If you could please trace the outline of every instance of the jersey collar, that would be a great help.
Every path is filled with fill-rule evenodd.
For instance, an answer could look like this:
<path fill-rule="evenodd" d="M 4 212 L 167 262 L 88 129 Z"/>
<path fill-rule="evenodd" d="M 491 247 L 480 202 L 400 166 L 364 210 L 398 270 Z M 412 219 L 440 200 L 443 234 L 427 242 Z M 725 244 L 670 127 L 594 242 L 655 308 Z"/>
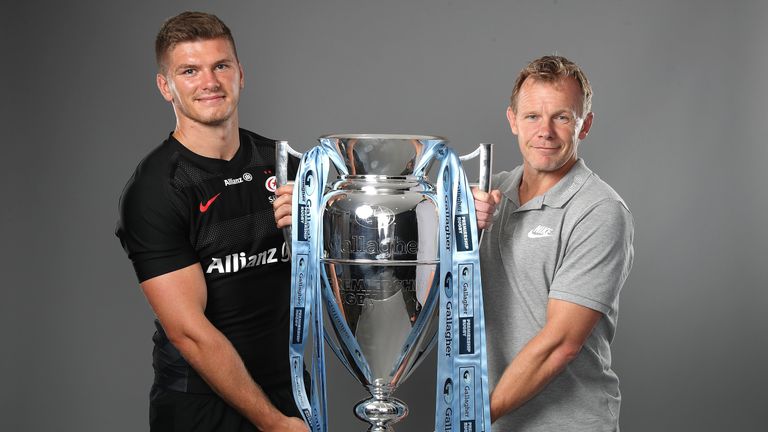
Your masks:
<path fill-rule="evenodd" d="M 217 174 L 227 174 L 238 171 L 247 165 L 251 158 L 251 147 L 249 138 L 245 134 L 243 129 L 239 129 L 240 141 L 240 145 L 237 151 L 231 160 L 226 160 L 206 157 L 198 154 L 192 151 L 186 147 L 174 137 L 172 131 L 169 135 L 168 141 L 173 145 L 189 160 L 200 168 L 207 172 Z"/>
<path fill-rule="evenodd" d="M 559 208 L 563 207 L 581 188 L 587 180 L 593 173 L 586 165 L 580 157 L 574 165 L 563 178 L 545 193 L 535 197 L 526 203 L 524 206 L 520 207 L 518 191 L 523 173 L 523 167 L 519 166 L 514 169 L 508 179 L 501 184 L 499 188 L 503 195 L 513 202 L 518 208 L 518 210 L 525 210 L 540 209 L 544 206 Z"/>

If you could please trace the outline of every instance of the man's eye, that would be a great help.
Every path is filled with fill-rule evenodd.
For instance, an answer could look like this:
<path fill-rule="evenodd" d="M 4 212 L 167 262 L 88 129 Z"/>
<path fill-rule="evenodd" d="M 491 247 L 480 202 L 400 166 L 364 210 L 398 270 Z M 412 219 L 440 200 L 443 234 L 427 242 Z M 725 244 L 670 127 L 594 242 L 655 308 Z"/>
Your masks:
<path fill-rule="evenodd" d="M 229 67 L 229 65 L 223 64 L 218 64 L 220 65 L 216 65 L 216 69 L 222 70 L 230 68 Z"/>
<path fill-rule="evenodd" d="M 565 123 L 570 121 L 570 117 L 566 115 L 560 115 L 556 117 L 556 119 L 557 121 Z"/>
<path fill-rule="evenodd" d="M 195 70 L 190 68 L 191 69 L 186 69 L 182 71 L 182 74 L 187 75 L 191 75 L 195 73 Z"/>

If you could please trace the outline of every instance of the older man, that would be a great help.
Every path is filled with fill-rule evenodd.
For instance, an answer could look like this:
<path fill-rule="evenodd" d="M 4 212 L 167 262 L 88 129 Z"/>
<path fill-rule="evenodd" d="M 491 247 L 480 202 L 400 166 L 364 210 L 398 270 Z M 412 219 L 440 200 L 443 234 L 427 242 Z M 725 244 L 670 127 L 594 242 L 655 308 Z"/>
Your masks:
<path fill-rule="evenodd" d="M 618 431 L 620 399 L 618 378 L 612 369 L 610 347 L 616 328 L 620 290 L 630 270 L 633 258 L 633 219 L 625 203 L 615 191 L 590 170 L 577 153 L 580 141 L 587 137 L 595 118 L 591 110 L 592 89 L 584 73 L 576 64 L 561 56 L 545 56 L 530 63 L 518 75 L 507 113 L 510 129 L 517 136 L 524 163 L 511 171 L 494 174 L 493 185 L 501 191 L 501 196 L 475 192 L 477 207 L 488 212 L 497 210 L 481 244 L 481 262 L 487 327 L 489 375 L 492 383 L 491 410 L 494 431 L 537 432 L 568 431 L 598 432 Z"/>

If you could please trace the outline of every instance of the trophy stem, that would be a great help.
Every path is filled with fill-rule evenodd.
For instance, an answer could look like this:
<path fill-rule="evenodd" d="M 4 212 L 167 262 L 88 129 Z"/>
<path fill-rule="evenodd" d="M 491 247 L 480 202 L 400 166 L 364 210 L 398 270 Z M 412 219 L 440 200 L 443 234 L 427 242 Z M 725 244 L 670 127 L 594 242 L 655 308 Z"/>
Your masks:
<path fill-rule="evenodd" d="M 391 397 L 392 387 L 385 385 L 369 385 L 367 388 L 373 397 L 362 401 L 355 406 L 355 413 L 358 418 L 370 424 L 368 432 L 395 432 L 391 425 L 401 420 L 407 416 L 408 412 L 408 408 L 401 400 Z"/>

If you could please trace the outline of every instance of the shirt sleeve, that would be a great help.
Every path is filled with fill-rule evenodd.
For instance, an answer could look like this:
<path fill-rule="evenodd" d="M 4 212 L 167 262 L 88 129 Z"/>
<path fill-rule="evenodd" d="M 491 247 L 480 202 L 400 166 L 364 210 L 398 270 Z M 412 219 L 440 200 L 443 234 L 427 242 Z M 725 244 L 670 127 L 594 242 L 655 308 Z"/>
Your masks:
<path fill-rule="evenodd" d="M 618 200 L 605 200 L 588 209 L 576 224 L 567 242 L 562 264 L 557 270 L 548 297 L 578 304 L 606 314 L 617 308 L 618 295 L 631 268 L 634 254 L 633 245 L 634 227 L 631 215 L 625 206 Z"/>
<path fill-rule="evenodd" d="M 167 185 L 136 181 L 135 175 L 127 185 L 120 200 L 119 212 L 120 216 L 116 230 L 116 234 L 133 265 L 140 283 L 148 279 L 186 267 L 199 261 L 199 257 L 190 244 L 188 223 L 172 201 L 167 191 Z"/>

